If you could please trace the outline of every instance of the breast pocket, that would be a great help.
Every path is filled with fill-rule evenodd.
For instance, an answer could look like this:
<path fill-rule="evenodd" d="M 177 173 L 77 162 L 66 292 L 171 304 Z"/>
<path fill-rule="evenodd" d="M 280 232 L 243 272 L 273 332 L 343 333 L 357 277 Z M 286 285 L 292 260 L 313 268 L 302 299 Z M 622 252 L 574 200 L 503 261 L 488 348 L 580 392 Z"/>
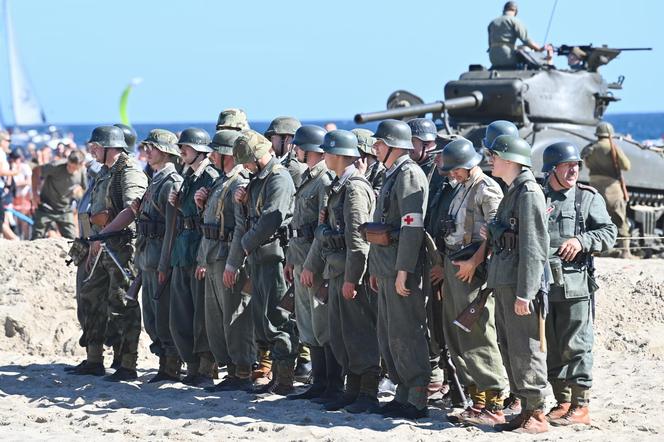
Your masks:
<path fill-rule="evenodd" d="M 575 236 L 575 229 L 576 213 L 573 211 L 566 212 L 561 212 L 559 216 L 559 223 L 560 233 L 561 237 L 566 238 L 570 238 Z"/>

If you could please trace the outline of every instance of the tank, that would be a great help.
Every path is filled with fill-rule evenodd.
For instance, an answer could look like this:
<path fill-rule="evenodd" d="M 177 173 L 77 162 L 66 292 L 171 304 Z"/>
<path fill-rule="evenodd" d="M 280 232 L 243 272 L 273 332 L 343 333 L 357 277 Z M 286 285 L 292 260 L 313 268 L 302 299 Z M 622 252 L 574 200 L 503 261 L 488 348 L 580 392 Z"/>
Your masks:
<path fill-rule="evenodd" d="M 543 149 L 555 141 L 570 141 L 581 149 L 596 141 L 595 129 L 611 102 L 620 100 L 612 91 L 622 89 L 624 77 L 620 76 L 617 82 L 607 82 L 598 71 L 602 65 L 606 65 L 625 50 L 647 50 L 651 48 L 633 48 L 619 49 L 586 45 L 580 47 L 587 56 L 573 69 L 557 69 L 552 65 L 540 63 L 525 52 L 521 52 L 522 61 L 517 68 L 506 70 L 488 69 L 481 65 L 473 65 L 457 79 L 444 84 L 444 100 L 427 103 L 417 96 L 407 91 L 400 90 L 391 94 L 387 102 L 387 110 L 355 115 L 355 123 L 364 123 L 389 118 L 406 119 L 428 116 L 436 122 L 440 134 L 458 134 L 472 141 L 478 151 L 482 151 L 482 140 L 487 125 L 494 120 L 512 120 L 519 128 L 521 137 L 528 141 L 533 149 L 533 171 L 539 179 L 543 178 L 541 171 Z M 624 175 L 630 196 L 629 215 L 635 237 L 662 236 L 664 229 L 664 181 L 660 178 L 664 170 L 664 152 L 662 148 L 648 147 L 629 139 L 621 133 L 615 133 L 615 141 L 631 160 L 632 166 Z M 556 48 L 559 55 L 568 55 L 575 46 L 564 45 Z M 580 181 L 588 182 L 587 171 L 582 169 Z"/>

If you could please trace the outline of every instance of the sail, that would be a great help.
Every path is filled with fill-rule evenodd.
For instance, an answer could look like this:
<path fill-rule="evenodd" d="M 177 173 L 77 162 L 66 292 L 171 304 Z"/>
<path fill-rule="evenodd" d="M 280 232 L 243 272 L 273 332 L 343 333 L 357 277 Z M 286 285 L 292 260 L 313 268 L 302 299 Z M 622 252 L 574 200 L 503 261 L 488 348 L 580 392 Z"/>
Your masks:
<path fill-rule="evenodd" d="M 7 47 L 9 60 L 9 72 L 12 103 L 12 108 L 14 116 L 14 125 L 19 126 L 39 125 L 45 123 L 46 119 L 42 109 L 33 91 L 26 73 L 20 59 L 15 45 L 12 25 L 9 10 L 9 1 L 5 0 L 4 5 L 4 10 L 7 38 Z"/>

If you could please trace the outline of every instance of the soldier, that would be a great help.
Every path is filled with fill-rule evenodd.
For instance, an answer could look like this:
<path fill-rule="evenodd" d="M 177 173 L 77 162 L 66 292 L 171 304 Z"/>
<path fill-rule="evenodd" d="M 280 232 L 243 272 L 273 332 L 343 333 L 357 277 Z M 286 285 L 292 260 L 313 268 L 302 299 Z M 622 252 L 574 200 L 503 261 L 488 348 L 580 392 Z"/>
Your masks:
<path fill-rule="evenodd" d="M 387 168 L 385 181 L 380 193 L 374 215 L 375 224 L 369 226 L 366 235 L 371 244 L 369 261 L 371 286 L 378 294 L 378 319 L 377 326 L 380 351 L 386 363 L 390 378 L 397 386 L 395 399 L 382 408 L 382 415 L 389 417 L 400 417 L 415 419 L 428 416 L 427 403 L 427 387 L 431 371 L 428 347 L 425 301 L 422 289 L 422 266 L 424 250 L 424 229 L 423 220 L 428 198 L 428 182 L 423 172 L 407 155 L 413 149 L 410 128 L 405 122 L 394 120 L 385 120 L 379 124 L 375 136 L 376 140 L 375 147 L 379 158 Z"/>
<path fill-rule="evenodd" d="M 303 266 L 308 254 L 312 252 L 312 244 L 320 213 L 328 204 L 327 189 L 334 176 L 323 160 L 323 150 L 321 146 L 326 131 L 322 127 L 306 125 L 297 129 L 293 142 L 296 147 L 297 160 L 308 167 L 302 177 L 302 182 L 295 194 L 295 202 L 292 221 L 290 226 L 291 238 L 286 256 L 286 264 L 284 270 L 286 282 L 294 285 L 295 313 L 300 342 L 310 348 L 313 380 L 311 387 L 303 393 L 290 395 L 288 399 L 316 399 L 328 390 L 329 381 L 337 381 L 333 387 L 339 390 L 340 369 L 329 348 L 328 312 L 327 305 L 315 297 L 323 282 L 322 272 L 309 275 L 308 280 L 303 277 Z M 335 372 L 337 379 L 328 379 L 327 366 Z"/>
<path fill-rule="evenodd" d="M 211 383 L 215 370 L 214 359 L 210 351 L 205 325 L 205 287 L 204 282 L 205 272 L 196 268 L 196 256 L 202 236 L 199 230 L 200 218 L 194 199 L 196 192 L 201 188 L 209 188 L 218 177 L 219 173 L 210 162 L 206 155 L 213 150 L 208 146 L 211 141 L 207 132 L 196 127 L 183 130 L 177 143 L 181 151 L 181 157 L 185 165 L 184 180 L 179 191 L 172 191 L 168 201 L 178 209 L 177 232 L 171 257 L 172 275 L 171 283 L 170 330 L 180 357 L 187 364 L 187 374 L 182 382 L 188 385 L 197 386 Z"/>
<path fill-rule="evenodd" d="M 296 131 L 301 125 L 300 121 L 292 117 L 276 117 L 270 124 L 264 135 L 272 143 L 272 151 L 280 162 L 288 171 L 297 190 L 302 182 L 302 175 L 307 168 L 306 166 L 298 161 L 294 150 L 292 147 L 292 141 Z"/>
<path fill-rule="evenodd" d="M 519 63 L 516 50 L 516 39 L 520 40 L 524 45 L 536 51 L 540 52 L 545 49 L 530 39 L 525 26 L 516 17 L 518 10 L 516 2 L 508 1 L 504 6 L 503 11 L 503 15 L 493 20 L 488 26 L 489 54 L 493 69 L 515 69 Z"/>
<path fill-rule="evenodd" d="M 216 131 L 225 130 L 243 131 L 250 128 L 245 111 L 241 109 L 233 108 L 222 110 L 219 115 L 216 127 Z"/>
<path fill-rule="evenodd" d="M 410 158 L 420 166 L 425 174 L 429 182 L 429 198 L 433 196 L 434 190 L 441 186 L 443 178 L 440 174 L 436 173 L 436 167 L 434 163 L 434 157 L 431 153 L 436 147 L 437 129 L 433 121 L 426 118 L 416 118 L 408 121 L 412 134 L 413 149 L 410 153 Z"/>
<path fill-rule="evenodd" d="M 84 157 L 81 151 L 76 150 L 71 152 L 68 159 L 35 167 L 32 173 L 33 205 L 36 209 L 33 216 L 34 222 L 32 234 L 32 239 L 44 238 L 49 224 L 54 223 L 64 238 L 73 239 L 76 235 L 76 229 L 73 210 L 71 206 L 71 200 L 81 198 L 87 186 L 84 164 Z"/>
<path fill-rule="evenodd" d="M 485 131 L 485 136 L 482 140 L 483 145 L 486 149 L 490 149 L 495 139 L 496 138 L 501 135 L 510 135 L 515 137 L 519 137 L 519 131 L 516 125 L 510 121 L 502 120 L 495 120 L 488 125 Z"/>
<path fill-rule="evenodd" d="M 358 148 L 361 157 L 356 162 L 356 166 L 369 182 L 374 190 L 376 197 L 379 193 L 384 179 L 385 167 L 381 162 L 377 160 L 374 148 L 375 139 L 372 132 L 368 129 L 356 128 L 351 131 L 356 135 L 358 142 Z"/>
<path fill-rule="evenodd" d="M 247 278 L 240 241 L 245 229 L 245 222 L 241 210 L 232 202 L 235 190 L 248 184 L 248 173 L 241 164 L 236 164 L 232 155 L 233 142 L 241 135 L 237 130 L 220 130 L 215 135 L 210 146 L 214 150 L 210 155 L 213 165 L 223 173 L 215 182 L 212 188 L 200 188 L 195 197 L 197 205 L 203 211 L 202 238 L 198 253 L 198 273 L 205 272 L 205 322 L 210 348 L 219 366 L 227 366 L 228 375 L 222 382 L 212 387 L 206 387 L 207 391 L 250 390 L 252 386 L 251 373 L 255 355 L 253 328 L 250 303 L 251 294 L 241 290 Z"/>
<path fill-rule="evenodd" d="M 617 230 L 606 209 L 605 202 L 594 188 L 578 183 L 581 158 L 577 147 L 567 142 L 558 142 L 547 147 L 543 153 L 543 172 L 547 174 L 545 189 L 549 218 L 548 229 L 550 237 L 549 258 L 553 279 L 549 296 L 549 310 L 546 322 L 548 380 L 552 386 L 557 405 L 546 415 L 552 425 L 591 424 L 588 408 L 590 387 L 592 383 L 593 311 L 593 297 L 596 287 L 592 253 L 606 251 L 615 242 Z"/>
<path fill-rule="evenodd" d="M 479 165 L 483 156 L 477 153 L 472 143 L 464 138 L 460 138 L 446 145 L 442 153 L 443 171 L 447 172 L 459 185 L 451 202 L 448 212 L 442 221 L 444 242 L 443 325 L 445 340 L 463 384 L 467 386 L 473 405 L 459 415 L 454 415 L 450 420 L 480 425 L 493 425 L 506 422 L 503 412 L 502 390 L 506 387 L 506 378 L 497 341 L 494 312 L 494 299 L 489 297 L 479 318 L 467 332 L 453 323 L 461 312 L 477 297 L 479 290 L 486 282 L 486 244 L 480 235 L 481 227 L 492 221 L 503 195 L 499 185 L 483 173 Z M 466 247 L 468 257 L 453 260 L 452 256 Z"/>
<path fill-rule="evenodd" d="M 113 318 L 122 340 L 120 367 L 106 379 L 113 381 L 131 380 L 137 378 L 136 366 L 138 341 L 141 329 L 141 315 L 139 303 L 124 296 L 130 284 L 125 274 L 135 251 L 130 235 L 121 235 L 106 240 L 106 249 L 101 249 L 99 241 L 90 244 L 88 259 L 89 274 L 81 288 L 81 308 L 84 321 L 83 334 L 79 342 L 86 347 L 87 362 L 78 366 L 72 373 L 100 376 L 105 373 L 103 362 L 103 347 L 106 336 L 109 317 Z M 108 169 L 97 177 L 92 193 L 89 219 L 92 233 L 106 233 L 105 228 L 122 210 L 130 206 L 133 201 L 142 197 L 147 186 L 147 178 L 136 163 L 127 155 L 127 146 L 121 130 L 113 126 L 100 126 L 93 130 L 89 143 L 96 145 L 97 153 L 101 155 L 101 161 Z"/>
<path fill-rule="evenodd" d="M 324 408 L 329 411 L 344 409 L 352 413 L 372 412 L 379 410 L 377 395 L 380 370 L 380 357 L 376 332 L 376 298 L 374 293 L 367 290 L 364 283 L 369 245 L 359 234 L 360 226 L 371 219 L 375 204 L 375 197 L 371 185 L 353 164 L 360 155 L 355 134 L 342 130 L 334 130 L 326 135 L 322 145 L 325 150 L 325 162 L 337 175 L 330 188 L 330 198 L 324 214 L 324 221 L 316 231 L 316 239 L 305 264 L 303 279 L 312 278 L 314 274 L 322 274 L 329 282 L 329 318 L 330 344 L 335 357 L 340 361 L 346 376 L 346 389 L 343 395 L 324 403 Z"/>
<path fill-rule="evenodd" d="M 500 177 L 509 188 L 499 206 L 495 220 L 488 226 L 493 253 L 488 265 L 487 286 L 494 289 L 496 308 L 496 323 L 499 346 L 510 384 L 510 391 L 521 400 L 522 410 L 519 415 L 506 424 L 499 424 L 494 427 L 500 431 L 535 433 L 548 431 L 548 423 L 543 412 L 546 384 L 546 363 L 545 354 L 540 347 L 539 311 L 543 300 L 538 299 L 547 260 L 549 237 L 547 230 L 544 196 L 531 171 L 531 147 L 525 140 L 509 135 L 501 135 L 495 139 L 490 149 L 493 176 Z"/>
<path fill-rule="evenodd" d="M 256 337 L 258 342 L 268 343 L 273 361 L 272 370 L 274 375 L 269 384 L 255 390 L 259 393 L 286 395 L 293 392 L 294 371 L 298 340 L 294 321 L 286 311 L 277 306 L 287 291 L 283 273 L 284 250 L 281 243 L 287 235 L 287 227 L 291 221 L 295 188 L 289 173 L 277 158 L 273 158 L 270 152 L 271 144 L 265 137 L 252 130 L 241 131 L 241 136 L 234 142 L 233 153 L 236 163 L 240 164 L 256 175 L 245 188 L 239 188 L 235 195 L 236 200 L 246 206 L 246 213 L 249 220 L 249 227 L 241 239 L 242 248 L 248 257 L 251 272 L 250 277 L 253 288 L 251 305 Z"/>
<path fill-rule="evenodd" d="M 595 134 L 598 138 L 597 142 L 583 149 L 581 156 L 589 170 L 590 180 L 590 185 L 597 189 L 599 193 L 605 200 L 607 208 L 613 222 L 618 227 L 618 236 L 622 239 L 618 241 L 620 251 L 618 255 L 620 258 L 633 259 L 630 249 L 630 236 L 629 223 L 627 219 L 627 209 L 628 197 L 627 192 L 623 190 L 621 180 L 622 171 L 628 171 L 631 166 L 630 160 L 613 140 L 614 129 L 610 123 L 602 122 L 597 125 Z"/>

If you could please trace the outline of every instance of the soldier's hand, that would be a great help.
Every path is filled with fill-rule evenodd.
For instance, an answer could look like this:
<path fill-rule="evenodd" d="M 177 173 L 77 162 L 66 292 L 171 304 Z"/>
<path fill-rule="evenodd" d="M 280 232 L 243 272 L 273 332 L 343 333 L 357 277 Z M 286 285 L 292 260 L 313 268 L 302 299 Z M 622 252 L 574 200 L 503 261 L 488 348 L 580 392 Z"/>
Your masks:
<path fill-rule="evenodd" d="M 355 166 L 360 174 L 364 175 L 366 172 L 368 167 L 367 163 L 367 159 L 365 157 L 364 159 L 360 157 L 355 162 Z"/>
<path fill-rule="evenodd" d="M 487 240 L 489 236 L 489 233 L 488 226 L 485 224 L 481 226 L 479 234 L 480 234 L 480 236 L 483 240 Z"/>
<path fill-rule="evenodd" d="M 90 242 L 89 246 L 90 246 L 89 251 L 90 257 L 91 255 L 94 259 L 96 257 L 99 252 L 101 247 L 101 243 L 98 241 L 92 241 L 94 242 Z"/>
<path fill-rule="evenodd" d="M 177 207 L 177 198 L 178 192 L 174 190 L 172 190 L 169 195 L 168 198 L 168 203 L 175 207 Z"/>
<path fill-rule="evenodd" d="M 224 285 L 226 288 L 230 288 L 234 287 L 237 279 L 237 270 L 226 269 L 223 274 L 223 281 Z"/>
<path fill-rule="evenodd" d="M 326 222 L 327 214 L 327 208 L 324 208 L 319 211 L 319 215 L 318 220 L 319 224 L 325 223 Z"/>
<path fill-rule="evenodd" d="M 375 276 L 371 275 L 370 275 L 369 279 L 369 283 L 370 287 L 374 292 L 378 292 L 378 288 L 377 279 Z"/>
<path fill-rule="evenodd" d="M 469 283 L 471 282 L 477 267 L 477 265 L 472 259 L 464 261 L 453 261 L 453 264 L 459 267 L 458 271 L 455 275 L 458 279 L 464 282 Z"/>
<path fill-rule="evenodd" d="M 206 268 L 201 266 L 199 266 L 196 268 L 195 275 L 196 279 L 201 280 L 202 280 L 205 278 L 206 274 Z"/>
<path fill-rule="evenodd" d="M 559 247 L 557 253 L 563 261 L 569 262 L 573 260 L 576 256 L 582 249 L 582 246 L 578 238 L 574 237 L 567 240 Z"/>
<path fill-rule="evenodd" d="M 517 298 L 514 304 L 514 310 L 516 315 L 521 316 L 525 316 L 530 314 L 530 302 L 528 301 L 522 300 Z"/>
<path fill-rule="evenodd" d="M 131 210 L 133 211 L 135 216 L 137 216 L 139 212 L 140 208 L 141 200 L 140 198 L 137 198 L 133 200 L 130 205 Z"/>
<path fill-rule="evenodd" d="M 165 272 L 159 271 L 158 274 L 158 282 L 161 286 L 162 285 L 166 282 L 167 277 L 167 273 Z"/>
<path fill-rule="evenodd" d="M 437 284 L 441 283 L 444 279 L 444 270 L 442 266 L 438 265 L 434 265 L 431 269 L 430 274 L 430 280 L 432 284 Z"/>
<path fill-rule="evenodd" d="M 349 282 L 344 282 L 343 286 L 342 287 L 342 292 L 344 299 L 349 300 L 351 300 L 355 298 L 357 294 L 356 287 L 357 286 L 353 283 Z"/>
<path fill-rule="evenodd" d="M 403 270 L 399 270 L 396 277 L 395 286 L 397 293 L 402 296 L 406 297 L 410 295 L 411 290 L 406 287 L 406 283 L 408 274 L 408 272 Z"/>
<path fill-rule="evenodd" d="M 287 264 L 284 268 L 284 277 L 285 279 L 288 284 L 292 284 L 293 282 L 294 265 L 290 264 Z"/>
<path fill-rule="evenodd" d="M 313 287 L 314 281 L 314 275 L 312 271 L 306 268 L 302 270 L 300 277 L 300 281 L 304 286 L 309 288 Z"/>
<path fill-rule="evenodd" d="M 235 201 L 240 204 L 244 204 L 246 203 L 247 195 L 246 188 L 244 187 L 240 187 L 235 191 L 234 196 Z"/>
<path fill-rule="evenodd" d="M 207 188 L 201 187 L 194 195 L 194 201 L 197 207 L 201 209 L 203 209 L 208 198 L 209 194 L 209 190 Z"/>

